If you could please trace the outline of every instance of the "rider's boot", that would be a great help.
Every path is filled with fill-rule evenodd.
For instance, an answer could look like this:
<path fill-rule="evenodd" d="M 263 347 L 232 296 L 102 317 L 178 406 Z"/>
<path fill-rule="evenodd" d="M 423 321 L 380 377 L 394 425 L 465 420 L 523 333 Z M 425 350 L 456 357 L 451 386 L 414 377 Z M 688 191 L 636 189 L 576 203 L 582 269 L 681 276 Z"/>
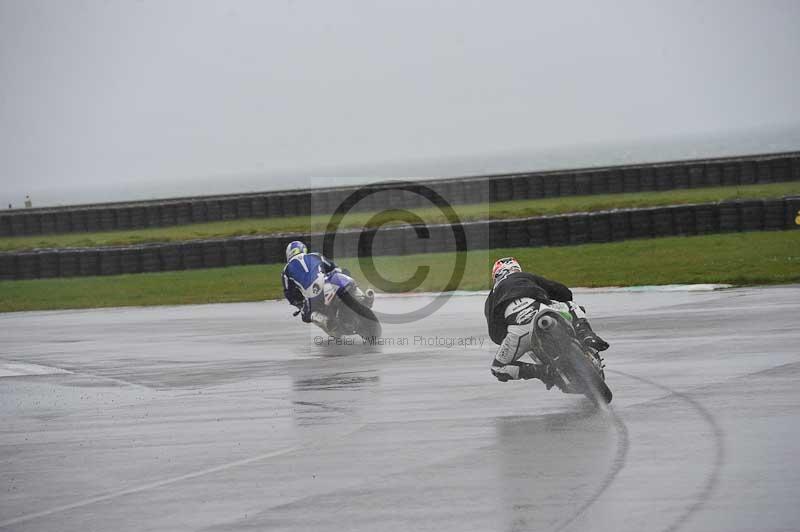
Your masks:
<path fill-rule="evenodd" d="M 494 376 L 502 382 L 521 379 L 526 380 L 534 378 L 542 380 L 548 390 L 557 384 L 557 380 L 548 367 L 541 364 L 533 364 L 522 362 L 513 362 L 506 365 L 502 365 L 496 360 L 491 369 Z"/>
<path fill-rule="evenodd" d="M 535 364 L 521 363 L 520 372 L 520 378 L 525 380 L 533 378 L 536 378 L 542 381 L 545 385 L 547 390 L 550 390 L 558 382 L 550 367 L 542 364 Z"/>
<path fill-rule="evenodd" d="M 579 340 L 585 345 L 599 351 L 603 351 L 609 348 L 609 344 L 594 332 L 586 318 L 578 318 L 572 323 Z"/>

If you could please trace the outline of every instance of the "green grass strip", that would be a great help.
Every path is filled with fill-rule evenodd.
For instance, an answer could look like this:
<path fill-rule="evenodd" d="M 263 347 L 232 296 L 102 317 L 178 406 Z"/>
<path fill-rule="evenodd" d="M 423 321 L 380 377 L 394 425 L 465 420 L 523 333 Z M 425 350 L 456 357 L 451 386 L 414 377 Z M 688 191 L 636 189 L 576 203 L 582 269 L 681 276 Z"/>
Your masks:
<path fill-rule="evenodd" d="M 651 207 L 668 205 L 713 202 L 722 200 L 776 198 L 800 193 L 800 182 L 674 190 L 670 191 L 581 196 L 532 200 L 522 200 L 453 206 L 461 221 L 516 218 L 577 212 L 592 212 L 617 208 Z M 86 247 L 138 244 L 279 233 L 301 233 L 311 231 L 324 231 L 331 218 L 325 215 L 277 218 L 247 219 L 138 230 L 13 237 L 0 238 L 0 251 L 6 251 L 42 248 Z M 341 228 L 377 227 L 393 219 L 391 211 L 380 213 L 352 213 L 342 220 Z M 446 219 L 437 208 L 410 209 L 428 223 L 447 223 Z"/>
<path fill-rule="evenodd" d="M 490 267 L 497 257 L 511 255 L 517 257 L 525 269 L 559 280 L 571 286 L 593 287 L 696 283 L 726 283 L 736 285 L 780 284 L 800 282 L 800 231 L 739 233 L 691 237 L 677 237 L 564 247 L 522 248 L 472 251 L 467 254 L 466 269 L 458 288 L 464 290 L 488 289 Z M 255 301 L 282 297 L 280 278 L 281 265 L 258 265 L 215 269 L 99 277 L 0 282 L 0 311 L 12 311 L 152 305 L 168 305 Z M 431 266 L 431 272 L 417 291 L 439 291 L 448 283 L 455 260 L 455 253 L 443 253 L 375 258 L 376 269 L 383 277 L 399 282 L 409 279 L 420 264 Z M 347 259 L 340 262 L 352 270 L 362 286 L 369 286 L 359 268 L 357 259 Z"/>

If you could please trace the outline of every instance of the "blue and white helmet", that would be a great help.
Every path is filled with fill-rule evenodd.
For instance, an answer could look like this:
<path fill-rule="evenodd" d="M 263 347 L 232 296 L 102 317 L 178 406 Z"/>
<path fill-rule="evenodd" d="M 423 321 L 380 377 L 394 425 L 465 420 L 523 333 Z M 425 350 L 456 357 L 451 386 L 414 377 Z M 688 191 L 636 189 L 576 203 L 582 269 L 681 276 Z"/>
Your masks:
<path fill-rule="evenodd" d="M 293 241 L 289 243 L 286 249 L 286 261 L 289 262 L 293 258 L 299 255 L 307 253 L 307 246 L 303 242 L 299 241 Z"/>

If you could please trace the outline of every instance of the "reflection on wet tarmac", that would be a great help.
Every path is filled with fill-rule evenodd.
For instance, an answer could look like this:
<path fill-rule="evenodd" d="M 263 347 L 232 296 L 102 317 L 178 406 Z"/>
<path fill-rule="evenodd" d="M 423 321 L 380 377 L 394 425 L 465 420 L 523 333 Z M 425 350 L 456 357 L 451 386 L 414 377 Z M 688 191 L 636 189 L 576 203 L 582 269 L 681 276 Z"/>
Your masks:
<path fill-rule="evenodd" d="M 293 388 L 298 391 L 321 390 L 354 390 L 368 386 L 374 385 L 379 382 L 379 378 L 373 370 L 360 372 L 342 372 L 329 375 L 293 380 Z"/>
<path fill-rule="evenodd" d="M 506 530 L 555 530 L 560 523 L 570 520 L 573 513 L 580 508 L 583 500 L 592 497 L 598 484 L 602 484 L 615 454 L 617 439 L 613 421 L 606 411 L 598 409 L 589 400 L 582 400 L 575 410 L 537 416 L 522 416 L 500 417 L 495 420 L 497 440 L 496 456 L 501 489 L 500 493 Z"/>

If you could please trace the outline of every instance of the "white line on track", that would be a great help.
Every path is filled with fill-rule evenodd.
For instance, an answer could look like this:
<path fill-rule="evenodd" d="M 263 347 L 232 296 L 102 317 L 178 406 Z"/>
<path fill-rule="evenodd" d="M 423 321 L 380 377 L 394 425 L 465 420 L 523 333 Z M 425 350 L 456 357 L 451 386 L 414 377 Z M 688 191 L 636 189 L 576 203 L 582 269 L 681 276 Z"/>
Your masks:
<path fill-rule="evenodd" d="M 251 457 L 174 477 L 157 481 L 125 489 L 110 492 L 102 495 L 28 514 L 0 522 L 0 528 L 6 527 L 57 513 L 74 509 L 109 500 L 165 486 L 179 482 L 218 472 L 297 451 L 305 446 L 300 445 L 277 450 Z"/>
<path fill-rule="evenodd" d="M 7 377 L 30 376 L 60 374 L 71 373 L 68 371 L 60 368 L 42 365 L 27 363 L 6 361 L 0 360 L 0 378 Z"/>

